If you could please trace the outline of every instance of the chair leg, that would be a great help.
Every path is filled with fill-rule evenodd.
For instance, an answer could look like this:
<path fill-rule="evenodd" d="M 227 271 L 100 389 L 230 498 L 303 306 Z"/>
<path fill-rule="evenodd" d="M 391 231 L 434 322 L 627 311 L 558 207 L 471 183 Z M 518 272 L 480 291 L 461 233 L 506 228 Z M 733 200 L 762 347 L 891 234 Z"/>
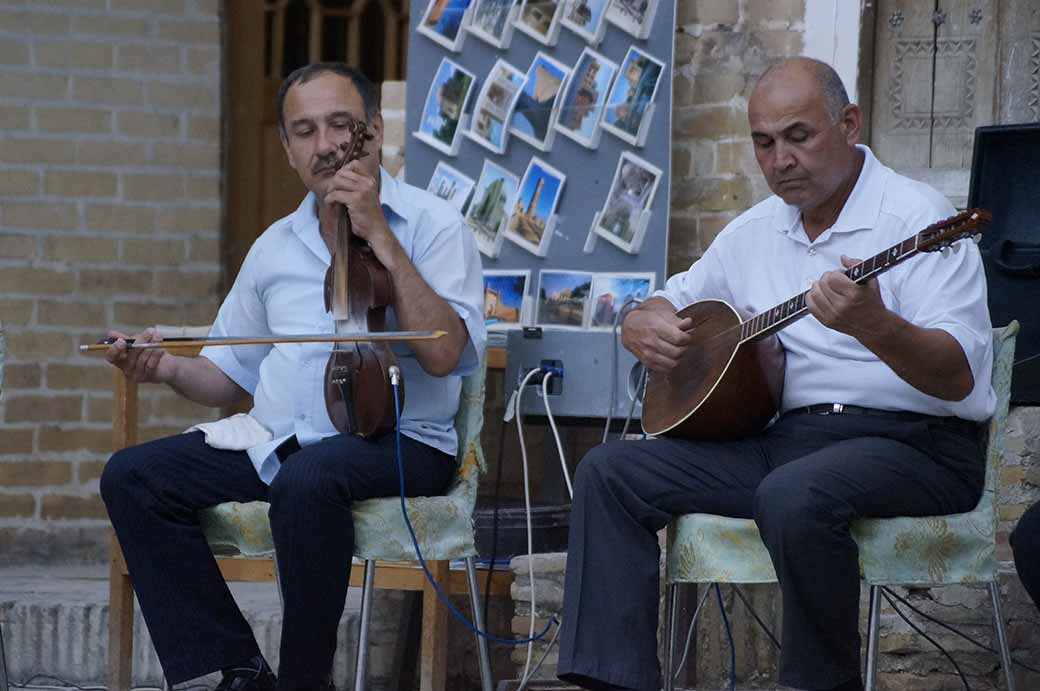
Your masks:
<path fill-rule="evenodd" d="M 865 691 L 872 691 L 876 689 L 880 625 L 881 590 L 879 586 L 870 585 L 870 598 L 868 628 L 868 634 Z"/>
<path fill-rule="evenodd" d="M 111 545 L 110 571 L 108 660 L 109 676 L 108 688 L 112 691 L 129 691 L 131 684 L 133 649 L 133 628 L 134 596 L 131 578 L 127 572 L 125 563 L 117 540 L 113 534 Z"/>
<path fill-rule="evenodd" d="M 364 691 L 366 687 L 369 627 L 371 614 L 375 566 L 375 560 L 365 560 L 364 569 L 364 578 L 362 588 L 362 600 L 360 616 L 360 627 L 356 660 L 354 691 Z"/>
<path fill-rule="evenodd" d="M 476 628 L 482 632 L 486 632 L 482 609 L 480 605 L 479 590 L 474 557 L 466 557 L 466 563 L 468 587 L 470 595 L 472 612 L 472 619 Z M 475 634 L 477 648 L 478 652 L 482 691 L 493 691 L 493 679 L 490 660 L 489 648 L 487 638 Z"/>
<path fill-rule="evenodd" d="M 420 660 L 420 691 L 445 691 L 447 676 L 447 657 L 448 611 L 431 585 L 426 581 L 423 586 L 423 607 Z M 433 561 L 427 563 L 431 574 L 438 583 L 444 584 L 449 583 L 450 573 L 448 561 Z"/>
<path fill-rule="evenodd" d="M 665 652 L 664 677 L 664 691 L 673 691 L 676 670 L 673 669 L 677 628 L 677 615 L 679 592 L 679 583 L 670 583 L 667 588 L 666 613 L 666 621 L 667 639 Z"/>
<path fill-rule="evenodd" d="M 1001 661 L 1005 674 L 1007 686 L 1007 691 L 1015 691 L 1014 673 L 1006 632 L 998 585 L 995 581 L 989 583 L 989 587 L 992 603 Z"/>

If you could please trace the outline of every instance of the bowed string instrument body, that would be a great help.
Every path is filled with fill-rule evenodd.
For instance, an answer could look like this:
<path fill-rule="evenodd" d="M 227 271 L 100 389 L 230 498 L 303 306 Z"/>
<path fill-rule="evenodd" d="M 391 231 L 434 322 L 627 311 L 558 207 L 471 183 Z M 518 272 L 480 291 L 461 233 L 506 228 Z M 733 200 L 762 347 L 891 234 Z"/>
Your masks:
<path fill-rule="evenodd" d="M 325 369 L 325 402 L 330 419 L 338 432 L 366 437 L 376 436 L 392 431 L 396 425 L 396 414 L 390 368 L 401 370 L 388 340 L 335 342 Z M 333 315 L 336 335 L 364 332 L 375 333 L 386 331 L 386 308 L 393 303 L 393 284 L 388 271 L 379 261 L 369 244 L 354 234 L 348 209 L 338 203 L 331 264 L 325 276 L 324 289 L 325 310 Z M 343 157 L 337 161 L 336 170 L 367 155 L 363 146 L 373 138 L 363 122 L 355 121 L 351 127 L 352 136 Z M 402 379 L 399 390 L 400 406 L 404 407 L 404 383 Z"/>

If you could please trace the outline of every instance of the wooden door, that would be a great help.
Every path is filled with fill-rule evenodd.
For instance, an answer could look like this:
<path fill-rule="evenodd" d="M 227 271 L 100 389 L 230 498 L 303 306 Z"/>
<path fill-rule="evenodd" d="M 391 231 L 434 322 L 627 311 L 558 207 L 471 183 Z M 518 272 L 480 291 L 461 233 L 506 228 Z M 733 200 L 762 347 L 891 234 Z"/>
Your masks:
<path fill-rule="evenodd" d="M 299 66 L 318 61 L 342 61 L 362 69 L 374 82 L 404 79 L 408 32 L 409 0 L 225 0 L 225 78 L 227 143 L 225 147 L 226 193 L 226 229 L 222 245 L 225 291 L 229 289 L 251 244 L 268 225 L 297 208 L 306 191 L 286 161 L 278 132 L 275 98 L 282 79 Z"/>
<path fill-rule="evenodd" d="M 930 183 L 948 194 L 954 189 L 966 191 L 975 126 L 993 123 L 996 115 L 997 13 L 995 3 L 980 3 L 975 0 L 880 0 L 877 14 L 871 140 L 873 151 L 889 166 Z"/>
<path fill-rule="evenodd" d="M 975 127 L 986 125 L 1040 121 L 1040 4 L 1035 0 L 878 0 L 874 24 L 872 101 L 870 105 L 870 144 L 880 159 L 891 167 L 935 186 L 961 208 L 966 204 Z"/>

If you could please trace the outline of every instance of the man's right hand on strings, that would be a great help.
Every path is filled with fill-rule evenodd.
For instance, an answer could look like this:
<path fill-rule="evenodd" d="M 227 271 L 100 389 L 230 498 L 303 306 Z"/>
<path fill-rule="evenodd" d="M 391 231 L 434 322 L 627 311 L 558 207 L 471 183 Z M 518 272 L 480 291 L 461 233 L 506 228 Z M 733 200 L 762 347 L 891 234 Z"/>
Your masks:
<path fill-rule="evenodd" d="M 630 312 L 625 318 L 622 325 L 622 344 L 652 371 L 669 372 L 677 366 L 686 349 L 693 339 L 688 331 L 692 326 L 692 319 L 679 319 L 670 303 L 662 298 L 651 298 L 637 309 Z"/>

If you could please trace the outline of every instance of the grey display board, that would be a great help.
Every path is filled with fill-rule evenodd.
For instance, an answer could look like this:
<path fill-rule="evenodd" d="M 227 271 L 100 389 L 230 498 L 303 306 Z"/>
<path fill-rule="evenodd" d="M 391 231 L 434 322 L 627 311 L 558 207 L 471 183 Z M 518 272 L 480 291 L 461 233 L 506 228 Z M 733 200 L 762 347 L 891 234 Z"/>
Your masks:
<path fill-rule="evenodd" d="M 533 155 L 567 176 L 557 209 L 558 220 L 546 257 L 540 257 L 506 239 L 497 258 L 482 257 L 485 270 L 529 270 L 528 295 L 535 297 L 541 269 L 656 274 L 655 287 L 662 286 L 667 263 L 675 2 L 660 0 L 647 38 L 639 39 L 607 21 L 603 41 L 592 48 L 621 67 L 632 45 L 664 64 L 645 143 L 642 147 L 624 141 L 608 132 L 603 132 L 595 151 L 557 133 L 550 151 L 544 152 L 511 134 L 504 154 L 496 154 L 462 135 L 455 157 L 436 149 L 412 135 L 419 129 L 427 96 L 442 58 L 447 57 L 475 76 L 476 83 L 466 109 L 472 112 L 485 79 L 499 58 L 526 72 L 539 51 L 573 69 L 588 42 L 576 33 L 561 26 L 556 45 L 550 48 L 517 29 L 507 49 L 497 48 L 471 34 L 466 36 L 460 52 L 454 52 L 418 32 L 431 0 L 412 0 L 407 73 L 406 181 L 426 189 L 437 163 L 442 160 L 477 182 L 486 158 L 522 178 Z M 638 254 L 630 254 L 599 237 L 591 254 L 583 251 L 594 216 L 604 206 L 621 153 L 628 150 L 663 171 L 650 210 L 647 228 Z M 638 7 L 642 0 L 616 0 Z"/>

